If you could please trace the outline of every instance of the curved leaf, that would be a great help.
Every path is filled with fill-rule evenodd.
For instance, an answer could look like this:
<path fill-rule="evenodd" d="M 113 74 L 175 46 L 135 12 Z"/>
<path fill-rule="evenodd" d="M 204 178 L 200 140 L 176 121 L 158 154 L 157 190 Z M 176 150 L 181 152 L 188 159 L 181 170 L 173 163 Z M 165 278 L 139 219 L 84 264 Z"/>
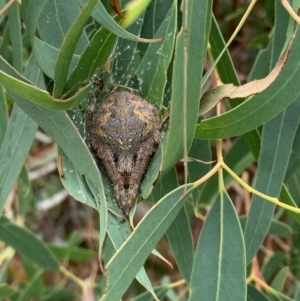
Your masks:
<path fill-rule="evenodd" d="M 122 27 L 110 16 L 101 2 L 102 1 L 98 1 L 92 13 L 92 17 L 100 24 L 107 29 L 118 36 L 122 38 L 140 42 L 149 43 L 157 42 L 161 40 L 147 39 L 141 38 L 132 34 L 127 31 Z M 81 4 L 79 5 L 83 6 L 86 4 L 87 0 L 76 0 Z"/>
<path fill-rule="evenodd" d="M 102 181 L 99 171 L 95 162 L 84 141 L 66 113 L 61 111 L 50 110 L 34 104 L 27 100 L 17 95 L 12 93 L 12 97 L 18 105 L 25 112 L 47 132 L 49 136 L 53 138 L 76 167 L 80 174 L 82 174 L 90 178 L 95 183 L 100 186 Z M 32 74 L 32 76 L 37 76 L 42 73 L 31 56 L 27 69 L 27 72 Z M 78 164 L 78 162 L 84 162 L 84 164 Z"/>
<path fill-rule="evenodd" d="M 280 113 L 296 99 L 300 93 L 300 92 L 295 82 L 300 82 L 300 64 L 298 59 L 300 43 L 300 28 L 298 26 L 295 32 L 288 58 L 280 74 L 270 86 L 261 93 L 250 98 L 235 108 L 219 116 L 204 120 L 197 127 L 195 137 L 203 139 L 218 139 L 240 135 L 256 128 L 270 120 Z"/>
<path fill-rule="evenodd" d="M 29 84 L 27 80 L 23 80 L 22 76 L 20 75 L 11 67 L 0 57 L 0 68 L 6 72 L 0 71 L 0 80 L 4 87 L 10 91 L 21 97 L 41 106 L 49 109 L 60 110 L 65 110 L 73 107 L 79 104 L 85 100 L 89 92 L 90 85 L 78 90 L 78 92 L 73 96 L 65 100 L 57 99 L 53 97 L 46 91 Z M 9 69 L 10 74 L 14 74 L 14 78 L 6 73 L 8 70 Z M 17 79 L 20 78 L 21 80 Z"/>

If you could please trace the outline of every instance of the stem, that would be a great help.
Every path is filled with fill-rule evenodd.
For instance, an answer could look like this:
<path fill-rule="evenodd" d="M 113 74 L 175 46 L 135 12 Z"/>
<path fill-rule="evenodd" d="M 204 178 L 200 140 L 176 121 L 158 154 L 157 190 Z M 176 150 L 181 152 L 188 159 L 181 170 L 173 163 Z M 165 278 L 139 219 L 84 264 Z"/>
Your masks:
<path fill-rule="evenodd" d="M 297 14 L 293 9 L 290 4 L 287 0 L 280 0 L 280 1 L 284 7 L 291 17 L 292 18 L 299 24 L 300 24 L 300 18 Z"/>
<path fill-rule="evenodd" d="M 207 180 L 217 172 L 222 166 L 222 164 L 218 163 L 208 172 L 208 173 L 198 180 L 193 183 L 194 184 L 194 188 L 198 187 L 199 186 Z"/>
<path fill-rule="evenodd" d="M 240 177 L 236 174 L 223 162 L 222 166 L 238 183 L 243 187 L 249 191 L 249 192 L 258 196 L 281 207 L 298 214 L 300 214 L 300 208 L 297 208 L 284 203 L 280 202 L 278 198 L 269 196 L 256 190 L 243 181 Z"/>
<path fill-rule="evenodd" d="M 0 11 L 0 16 L 4 15 L 8 10 L 14 3 L 15 2 L 19 2 L 17 3 L 21 4 L 20 0 L 10 0 Z"/>
<path fill-rule="evenodd" d="M 63 274 L 68 278 L 75 282 L 82 290 L 84 293 L 87 289 L 87 285 L 84 281 L 77 277 L 66 269 L 65 267 L 61 266 L 60 265 L 60 270 L 62 273 Z"/>

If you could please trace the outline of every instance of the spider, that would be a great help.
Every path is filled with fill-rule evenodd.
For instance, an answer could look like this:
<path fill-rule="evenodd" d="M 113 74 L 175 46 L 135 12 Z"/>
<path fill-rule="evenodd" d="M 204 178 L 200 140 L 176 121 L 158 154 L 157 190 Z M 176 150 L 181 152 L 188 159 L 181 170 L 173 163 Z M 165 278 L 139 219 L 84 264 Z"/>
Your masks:
<path fill-rule="evenodd" d="M 92 147 L 104 166 L 114 188 L 115 197 L 118 205 L 127 217 L 138 193 L 140 183 L 149 164 L 152 154 L 156 151 L 160 138 L 160 117 L 157 109 L 146 100 L 135 94 L 125 91 L 117 91 L 111 93 L 95 112 L 89 107 L 88 112 L 87 124 L 90 132 Z"/>

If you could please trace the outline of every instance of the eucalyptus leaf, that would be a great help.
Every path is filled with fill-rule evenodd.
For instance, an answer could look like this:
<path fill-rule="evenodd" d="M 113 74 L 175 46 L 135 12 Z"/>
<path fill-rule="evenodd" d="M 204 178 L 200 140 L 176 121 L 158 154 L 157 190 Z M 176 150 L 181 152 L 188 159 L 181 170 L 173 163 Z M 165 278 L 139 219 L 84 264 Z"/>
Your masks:
<path fill-rule="evenodd" d="M 189 300 L 205 301 L 216 300 L 234 300 L 239 301 L 246 300 L 246 270 L 245 249 L 244 240 L 240 224 L 234 207 L 226 191 L 222 191 L 212 206 L 205 220 L 197 245 L 194 260 L 191 281 L 191 290 Z"/>

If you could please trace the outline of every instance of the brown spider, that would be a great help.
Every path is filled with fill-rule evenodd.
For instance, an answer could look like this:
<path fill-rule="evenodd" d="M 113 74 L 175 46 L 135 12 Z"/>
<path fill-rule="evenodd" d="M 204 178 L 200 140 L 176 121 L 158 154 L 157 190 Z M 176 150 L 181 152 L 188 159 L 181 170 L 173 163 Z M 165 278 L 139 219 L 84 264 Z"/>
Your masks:
<path fill-rule="evenodd" d="M 125 91 L 118 92 L 112 92 L 95 113 L 89 107 L 88 116 L 88 126 L 91 136 L 91 140 L 92 146 L 98 156 L 101 160 L 113 184 L 115 195 L 118 205 L 127 217 L 138 193 L 139 186 L 146 170 L 152 155 L 156 151 L 160 138 L 160 119 L 159 114 L 156 108 L 148 102 L 139 96 Z"/>

